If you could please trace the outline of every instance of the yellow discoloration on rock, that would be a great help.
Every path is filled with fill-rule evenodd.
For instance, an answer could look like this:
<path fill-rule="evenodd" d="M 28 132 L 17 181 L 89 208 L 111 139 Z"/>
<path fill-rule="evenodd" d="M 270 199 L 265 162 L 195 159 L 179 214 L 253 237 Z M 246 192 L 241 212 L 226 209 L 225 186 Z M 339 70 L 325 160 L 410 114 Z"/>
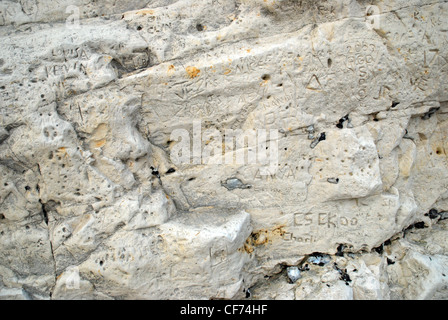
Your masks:
<path fill-rule="evenodd" d="M 94 146 L 95 148 L 99 148 L 103 147 L 106 143 L 106 140 L 104 139 L 97 141 L 94 142 Z"/>
<path fill-rule="evenodd" d="M 136 12 L 136 14 L 143 15 L 143 16 L 148 14 L 149 15 L 154 15 L 155 11 L 151 9 L 142 9 L 144 10 L 140 10 Z"/>
<path fill-rule="evenodd" d="M 248 253 L 252 253 L 258 246 L 271 244 L 273 241 L 282 239 L 283 235 L 287 232 L 283 230 L 284 226 L 279 226 L 269 230 L 267 229 L 261 229 L 257 231 L 252 233 L 246 241 L 243 247 L 238 250 L 240 251 L 244 251 Z"/>
<path fill-rule="evenodd" d="M 201 71 L 197 68 L 192 66 L 190 66 L 186 68 L 186 71 L 189 77 L 190 78 L 192 79 L 198 77 L 200 72 Z"/>
<path fill-rule="evenodd" d="M 68 156 L 68 155 L 67 151 L 65 147 L 60 147 L 59 149 L 58 147 L 57 153 L 56 151 L 57 156 L 65 158 L 69 157 Z"/>

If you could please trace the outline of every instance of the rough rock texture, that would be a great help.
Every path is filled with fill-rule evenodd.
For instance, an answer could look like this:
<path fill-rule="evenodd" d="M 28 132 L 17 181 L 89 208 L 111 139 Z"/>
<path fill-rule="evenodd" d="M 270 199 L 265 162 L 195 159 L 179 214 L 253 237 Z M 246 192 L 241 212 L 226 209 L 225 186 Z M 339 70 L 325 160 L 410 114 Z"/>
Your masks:
<path fill-rule="evenodd" d="M 277 0 L 156 0 L 152 1 L 10 0 L 0 1 L 0 299 L 213 299 L 265 298 L 286 299 L 447 299 L 448 249 L 448 139 L 448 1 Z M 228 129 L 258 133 L 256 145 L 234 142 Z M 301 278 L 292 281 L 287 269 L 298 266 Z M 253 147 L 258 151 L 255 162 L 250 156 Z M 177 139 L 186 131 L 188 139 Z"/>
<path fill-rule="evenodd" d="M 320 254 L 313 254 L 303 259 L 300 265 L 301 271 L 301 278 L 294 283 L 288 279 L 284 270 L 259 282 L 249 290 L 251 299 L 289 299 L 312 300 L 318 299 L 333 300 L 362 300 L 407 299 L 413 300 L 428 299 L 448 299 L 448 243 L 446 239 L 448 228 L 448 221 L 443 221 L 429 229 L 415 229 L 404 231 L 399 238 L 386 243 L 369 253 L 350 253 L 332 257 Z"/>

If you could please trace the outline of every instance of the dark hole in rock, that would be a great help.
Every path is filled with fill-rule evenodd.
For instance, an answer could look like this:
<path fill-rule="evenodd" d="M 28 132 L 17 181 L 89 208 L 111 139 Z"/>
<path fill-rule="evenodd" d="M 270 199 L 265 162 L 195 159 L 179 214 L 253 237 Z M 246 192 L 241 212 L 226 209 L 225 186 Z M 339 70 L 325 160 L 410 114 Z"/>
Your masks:
<path fill-rule="evenodd" d="M 310 269 L 308 264 L 305 264 L 301 269 L 300 267 L 300 271 L 309 271 Z"/>
<path fill-rule="evenodd" d="M 416 229 L 422 229 L 426 227 L 424 222 L 422 221 L 411 225 L 404 230 L 404 234 L 403 237 L 405 237 L 406 233 L 407 232 L 415 228 Z"/>
<path fill-rule="evenodd" d="M 196 28 L 198 31 L 203 31 L 204 30 L 204 26 L 202 24 L 198 24 L 197 23 Z"/>
<path fill-rule="evenodd" d="M 338 256 L 343 257 L 344 253 L 343 254 L 344 246 L 345 245 L 341 244 L 337 247 L 337 251 L 336 256 Z"/>
<path fill-rule="evenodd" d="M 324 131 L 319 137 L 319 142 L 322 141 L 326 140 L 326 134 Z"/>
<path fill-rule="evenodd" d="M 400 104 L 400 102 L 393 102 L 391 106 L 391 108 L 394 108 Z"/>
<path fill-rule="evenodd" d="M 320 134 L 319 137 L 314 140 L 313 141 L 310 146 L 313 150 L 316 147 L 319 142 L 326 140 L 326 133 L 324 132 Z"/>
<path fill-rule="evenodd" d="M 435 114 L 440 108 L 441 107 L 432 107 L 434 108 L 430 108 L 430 109 L 427 113 L 422 116 L 423 121 L 424 120 L 427 120 L 431 118 L 431 116 Z"/>
<path fill-rule="evenodd" d="M 378 247 L 373 249 L 377 252 L 377 253 L 382 254 L 384 250 L 384 246 L 383 244 Z"/>
<path fill-rule="evenodd" d="M 152 171 L 152 175 L 156 176 L 156 177 L 160 178 L 160 175 L 158 170 L 151 166 L 150 168 Z"/>
<path fill-rule="evenodd" d="M 339 120 L 337 125 L 336 126 L 337 128 L 342 129 L 343 129 L 343 126 L 344 122 L 349 120 L 349 116 L 348 114 L 346 115 Z"/>
<path fill-rule="evenodd" d="M 388 265 L 392 265 L 396 263 L 392 260 L 388 258 L 387 259 L 387 263 Z"/>
<path fill-rule="evenodd" d="M 433 209 L 430 210 L 429 213 L 425 214 L 425 216 L 429 216 L 431 220 L 432 219 L 436 219 L 439 215 L 439 214 L 437 210 L 433 208 Z"/>
<path fill-rule="evenodd" d="M 271 75 L 265 74 L 260 78 L 265 81 L 270 80 L 271 77 L 269 76 Z"/>
<path fill-rule="evenodd" d="M 419 222 L 417 223 L 413 226 L 417 229 L 421 229 L 425 228 L 425 223 L 423 222 Z"/>
<path fill-rule="evenodd" d="M 177 171 L 173 168 L 171 168 L 167 170 L 166 174 L 168 174 L 176 172 Z"/>
<path fill-rule="evenodd" d="M 40 198 L 39 201 L 41 204 L 43 218 L 46 225 L 48 225 L 48 215 L 47 210 L 45 205 Z"/>
<path fill-rule="evenodd" d="M 349 285 L 349 281 L 350 282 L 352 281 L 350 277 L 347 272 L 347 269 L 340 269 L 336 263 L 334 263 L 334 268 L 339 272 L 341 276 L 340 275 L 340 280 L 341 280 L 345 281 L 346 285 Z"/>

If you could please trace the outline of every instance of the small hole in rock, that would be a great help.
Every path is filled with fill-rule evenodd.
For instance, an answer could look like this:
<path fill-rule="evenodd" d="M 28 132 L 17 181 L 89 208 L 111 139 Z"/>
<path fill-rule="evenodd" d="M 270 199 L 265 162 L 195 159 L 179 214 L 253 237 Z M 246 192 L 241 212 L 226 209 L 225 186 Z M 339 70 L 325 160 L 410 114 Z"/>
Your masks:
<path fill-rule="evenodd" d="M 198 31 L 203 31 L 204 30 L 204 26 L 202 24 L 198 24 L 197 23 L 196 28 Z"/>
<path fill-rule="evenodd" d="M 140 31 L 144 28 L 142 26 L 138 26 L 137 29 L 139 31 Z"/>
<path fill-rule="evenodd" d="M 260 78 L 265 81 L 270 80 L 270 76 L 271 75 L 265 74 Z"/>
<path fill-rule="evenodd" d="M 169 170 L 165 173 L 168 174 L 173 173 L 177 170 L 173 169 L 175 168 L 172 168 L 168 169 Z"/>

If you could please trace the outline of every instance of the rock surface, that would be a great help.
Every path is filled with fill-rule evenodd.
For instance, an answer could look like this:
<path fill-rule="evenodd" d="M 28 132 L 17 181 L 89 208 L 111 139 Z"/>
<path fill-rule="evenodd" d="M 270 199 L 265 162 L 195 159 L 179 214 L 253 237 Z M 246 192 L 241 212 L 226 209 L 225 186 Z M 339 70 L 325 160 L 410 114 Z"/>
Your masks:
<path fill-rule="evenodd" d="M 443 1 L 267 0 L 155 0 L 151 1 L 7 0 L 0 3 L 0 298 L 8 299 L 448 299 L 447 279 L 448 134 L 448 3 Z"/>

